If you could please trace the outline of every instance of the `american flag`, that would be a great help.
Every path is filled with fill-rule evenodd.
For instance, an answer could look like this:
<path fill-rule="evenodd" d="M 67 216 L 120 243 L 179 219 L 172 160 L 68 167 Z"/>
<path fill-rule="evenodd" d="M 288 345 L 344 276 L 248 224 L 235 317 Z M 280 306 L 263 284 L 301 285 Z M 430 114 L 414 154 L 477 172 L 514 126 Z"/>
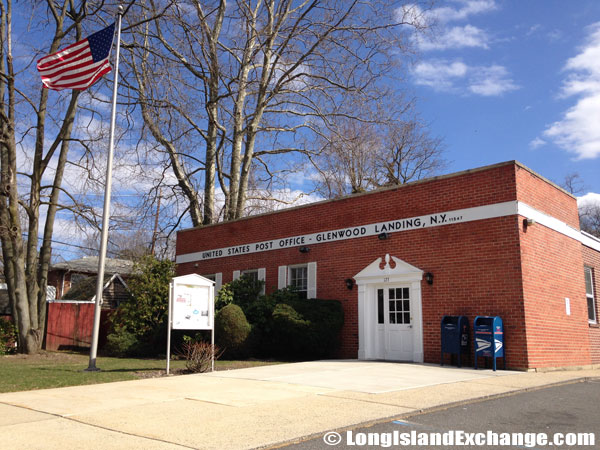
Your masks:
<path fill-rule="evenodd" d="M 47 88 L 55 90 L 72 89 L 85 90 L 105 74 L 111 71 L 109 60 L 110 51 L 112 46 L 115 27 L 114 23 L 108 27 L 93 34 L 84 39 L 38 61 L 37 66 L 43 83 Z"/>

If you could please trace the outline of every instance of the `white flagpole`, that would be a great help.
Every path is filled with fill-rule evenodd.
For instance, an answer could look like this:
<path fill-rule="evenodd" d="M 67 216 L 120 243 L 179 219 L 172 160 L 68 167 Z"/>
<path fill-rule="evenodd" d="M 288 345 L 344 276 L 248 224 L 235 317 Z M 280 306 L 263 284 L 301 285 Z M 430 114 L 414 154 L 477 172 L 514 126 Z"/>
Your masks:
<path fill-rule="evenodd" d="M 118 80 L 119 66 L 121 23 L 123 8 L 119 5 L 117 20 L 117 42 L 115 60 L 111 118 L 109 140 L 109 148 L 107 161 L 106 180 L 102 223 L 101 242 L 98 266 L 98 276 L 97 280 L 93 328 L 90 354 L 89 365 L 86 371 L 99 371 L 100 369 L 96 367 L 96 361 L 101 313 L 102 296 L 104 281 L 104 270 L 107 246 L 110 209 L 112 178 L 113 152 L 114 148 L 114 135 L 116 119 L 116 111 Z"/>

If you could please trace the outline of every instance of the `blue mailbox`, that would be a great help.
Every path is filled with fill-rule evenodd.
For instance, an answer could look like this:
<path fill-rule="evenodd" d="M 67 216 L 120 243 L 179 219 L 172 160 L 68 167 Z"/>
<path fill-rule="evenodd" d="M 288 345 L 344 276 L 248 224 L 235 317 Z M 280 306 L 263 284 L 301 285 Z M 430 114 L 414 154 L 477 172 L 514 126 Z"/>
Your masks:
<path fill-rule="evenodd" d="M 506 369 L 506 359 L 504 355 L 504 336 L 502 319 L 498 316 L 477 316 L 474 321 L 474 337 L 475 351 L 474 366 L 477 370 L 477 361 L 479 356 L 490 357 L 493 359 L 493 370 L 496 371 L 496 358 L 503 357 L 503 368 Z"/>
<path fill-rule="evenodd" d="M 467 353 L 469 338 L 469 322 L 467 316 L 443 316 L 441 323 L 441 365 L 443 366 L 444 353 L 457 354 L 458 363 L 458 367 L 461 367 L 461 355 Z"/>

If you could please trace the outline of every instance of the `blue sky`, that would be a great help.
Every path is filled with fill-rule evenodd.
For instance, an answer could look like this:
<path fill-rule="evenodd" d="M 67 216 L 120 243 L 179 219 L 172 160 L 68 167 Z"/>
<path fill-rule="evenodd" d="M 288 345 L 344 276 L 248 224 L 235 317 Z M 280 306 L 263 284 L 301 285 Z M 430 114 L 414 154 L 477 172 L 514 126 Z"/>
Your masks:
<path fill-rule="evenodd" d="M 600 201 L 600 0 L 439 0 L 434 9 L 423 13 L 426 19 L 434 19 L 437 24 L 433 39 L 423 38 L 415 44 L 419 51 L 418 59 L 410 62 L 406 88 L 417 98 L 417 109 L 435 136 L 443 140 L 449 163 L 444 174 L 515 159 L 560 185 L 567 174 L 578 172 L 584 181 L 588 200 Z M 127 205 L 127 198 L 149 190 L 149 184 L 131 182 L 143 175 L 131 172 L 138 162 L 125 152 L 117 158 L 116 177 L 120 177 L 113 187 L 113 214 L 119 198 Z M 55 239 L 65 241 L 73 234 L 68 217 L 60 217 Z M 288 194 L 294 197 L 307 181 L 305 172 L 289 177 L 294 190 Z M 58 249 L 68 260 L 80 250 L 66 247 Z M 17 27 L 18 34 L 40 38 L 25 27 Z M 80 173 L 66 174 L 67 180 L 82 181 Z M 110 83 L 105 87 L 98 87 L 108 100 Z M 301 202 L 320 199 L 312 194 L 301 198 Z M 27 73 L 38 82 L 37 73 L 32 66 Z M 78 122 L 90 121 L 89 116 L 81 115 Z M 31 57 L 29 48 L 24 48 L 27 58 Z M 108 114 L 105 103 L 100 112 Z M 25 39 L 15 39 L 24 47 Z M 92 123 L 92 128 L 100 126 L 97 120 Z"/>
<path fill-rule="evenodd" d="M 515 1 L 485 0 L 448 0 L 438 3 L 437 8 L 424 15 L 437 21 L 436 39 L 418 41 L 421 56 L 412 66 L 411 79 L 422 118 L 430 124 L 432 133 L 443 139 L 450 162 L 446 172 L 453 172 L 508 160 L 516 159 L 551 180 L 561 183 L 568 173 L 578 172 L 587 186 L 586 192 L 600 193 L 600 0 L 537 0 Z"/>

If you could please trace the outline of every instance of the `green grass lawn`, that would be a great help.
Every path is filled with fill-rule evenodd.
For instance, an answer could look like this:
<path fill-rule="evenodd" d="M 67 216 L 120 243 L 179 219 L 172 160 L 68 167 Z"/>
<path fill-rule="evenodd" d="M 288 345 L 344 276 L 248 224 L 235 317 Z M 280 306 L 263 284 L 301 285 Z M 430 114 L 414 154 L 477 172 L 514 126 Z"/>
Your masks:
<path fill-rule="evenodd" d="M 166 359 L 145 359 L 98 357 L 96 365 L 102 370 L 98 372 L 85 372 L 84 369 L 88 367 L 89 355 L 66 352 L 44 352 L 37 355 L 18 355 L 0 356 L 0 392 L 9 392 L 70 386 L 111 382 L 161 376 L 165 375 Z M 254 361 L 223 361 L 217 360 L 215 364 L 215 370 L 225 370 L 271 364 L 276 362 Z M 185 361 L 171 361 L 171 371 L 176 373 L 185 368 Z"/>

